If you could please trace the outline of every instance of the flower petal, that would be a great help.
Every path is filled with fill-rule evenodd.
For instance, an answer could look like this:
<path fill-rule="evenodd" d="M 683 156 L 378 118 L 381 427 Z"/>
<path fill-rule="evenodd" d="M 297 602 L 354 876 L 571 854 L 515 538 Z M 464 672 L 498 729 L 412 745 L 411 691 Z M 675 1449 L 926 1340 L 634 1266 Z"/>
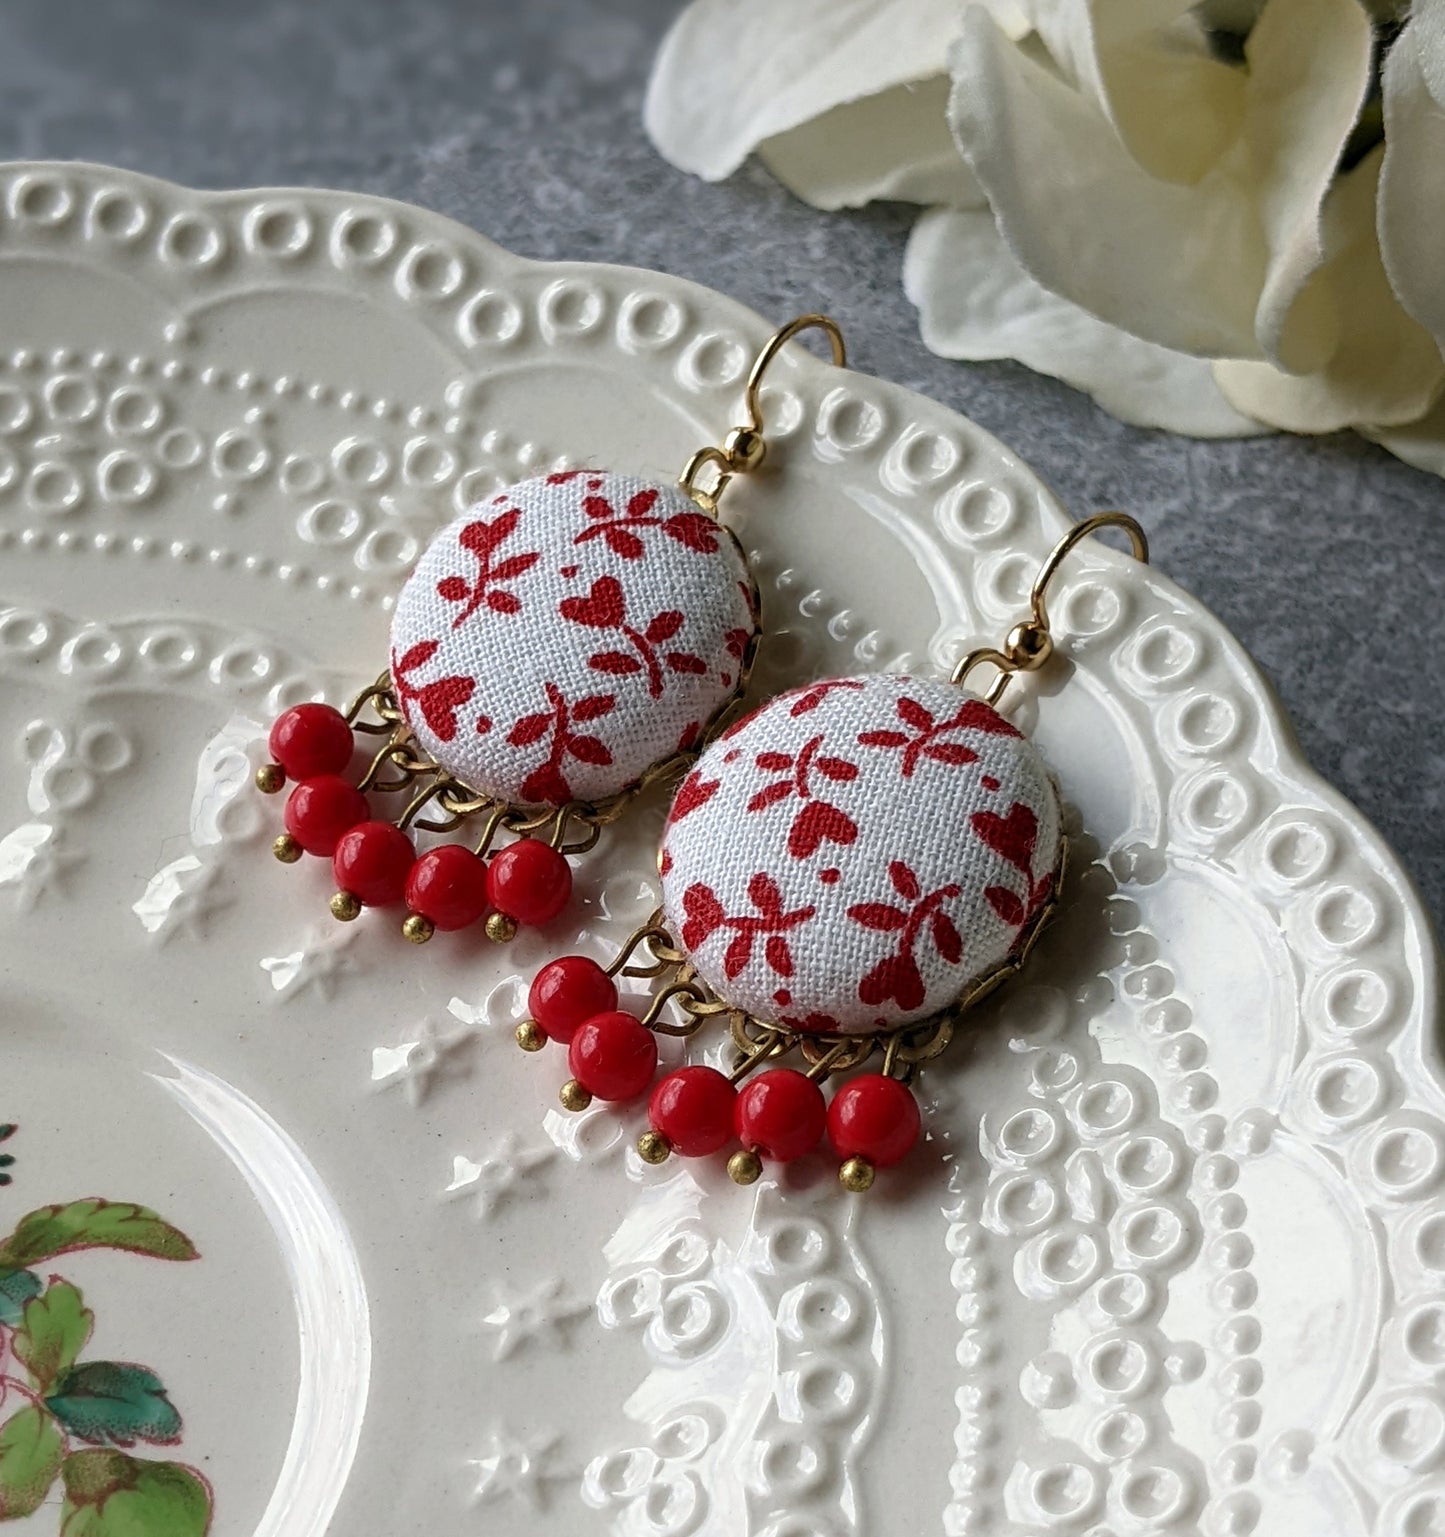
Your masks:
<path fill-rule="evenodd" d="M 1229 146 L 1237 134 L 1247 83 L 1246 73 L 1211 55 L 1192 0 L 1085 0 L 1062 4 L 1054 0 L 1022 0 L 1025 14 L 1052 59 L 1106 114 L 1132 158 L 1154 177 L 1185 183 L 1197 181 Z"/>
<path fill-rule="evenodd" d="M 1414 30 L 1411 36 L 1411 41 L 1433 97 L 1437 103 L 1445 103 L 1445 4 L 1440 0 L 1415 0 L 1410 14 Z"/>
<path fill-rule="evenodd" d="M 1362 435 L 1379 444 L 1406 463 L 1439 476 L 1445 476 L 1445 391 L 1425 415 L 1413 422 L 1401 427 L 1362 426 L 1358 428 Z"/>
<path fill-rule="evenodd" d="M 1249 42 L 1249 65 L 1236 136 L 1214 166 L 1191 184 L 1157 178 L 1133 156 L 1091 89 L 1079 89 L 1032 40 L 1013 46 L 983 12 L 969 10 L 950 60 L 955 82 L 949 116 L 961 148 L 987 192 L 1008 243 L 1026 269 L 1043 285 L 1110 323 L 1177 351 L 1228 357 L 1276 356 L 1291 369 L 1317 368 L 1334 346 L 1329 314 L 1305 281 L 1319 260 L 1316 214 L 1366 87 L 1371 46 L 1369 23 L 1356 0 L 1270 0 Z M 1178 49 L 1178 28 L 1164 28 L 1129 68 L 1145 71 Z M 1211 73 L 1221 67 L 1201 51 L 1191 67 Z"/>
<path fill-rule="evenodd" d="M 920 217 L 909 240 L 904 267 L 904 290 L 919 310 L 923 342 L 936 354 L 975 361 L 1009 357 L 1087 392 L 1110 413 L 1131 424 L 1164 428 L 1200 437 L 1240 437 L 1268 430 L 1229 406 L 1214 383 L 1208 362 L 1141 340 L 1104 322 L 1040 286 L 1016 263 L 988 211 L 933 210 Z"/>
<path fill-rule="evenodd" d="M 946 47 L 957 29 L 958 0 L 692 0 L 667 33 L 654 64 L 644 110 L 644 124 L 662 154 L 679 167 L 713 181 L 727 177 L 761 143 L 802 125 L 838 106 L 946 72 Z"/>
<path fill-rule="evenodd" d="M 1255 333 L 1266 354 L 1288 370 L 1305 371 L 1318 367 L 1335 339 L 1334 317 L 1309 281 L 1323 261 L 1322 209 L 1368 88 L 1373 54 L 1373 36 L 1367 15 L 1355 0 L 1269 0 L 1245 47 L 1253 87 L 1241 143 L 1247 157 L 1261 161 L 1257 198 L 1268 254 L 1255 320 Z"/>
<path fill-rule="evenodd" d="M 1391 426 L 1414 421 L 1430 408 L 1445 378 L 1445 361 L 1430 334 L 1407 314 L 1393 294 L 1383 264 L 1375 227 L 1375 206 L 1384 146 L 1378 146 L 1350 173 L 1339 178 L 1324 206 L 1325 263 L 1314 281 L 1334 292 L 1342 326 L 1339 344 L 1325 368 L 1304 376 L 1287 375 L 1268 364 L 1245 361 L 1216 362 L 1215 377 L 1228 399 L 1240 410 L 1289 431 L 1326 432 L 1361 423 Z"/>
<path fill-rule="evenodd" d="M 1418 0 L 1413 17 L 1389 53 L 1383 75 L 1386 146 L 1379 193 L 1378 229 L 1384 263 L 1392 288 L 1407 312 L 1445 344 L 1445 179 L 1445 0 Z"/>
<path fill-rule="evenodd" d="M 942 74 L 834 107 L 801 126 L 765 141 L 758 149 L 759 156 L 781 183 L 813 206 L 828 209 L 859 206 L 875 199 L 974 207 L 983 202 L 983 193 L 954 141 L 946 118 L 951 82 Z"/>

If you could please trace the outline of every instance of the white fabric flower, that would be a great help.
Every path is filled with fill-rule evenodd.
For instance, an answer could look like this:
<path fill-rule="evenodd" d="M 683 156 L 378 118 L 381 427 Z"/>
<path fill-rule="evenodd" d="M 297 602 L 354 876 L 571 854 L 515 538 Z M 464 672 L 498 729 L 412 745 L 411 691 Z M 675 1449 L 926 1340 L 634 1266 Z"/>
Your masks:
<path fill-rule="evenodd" d="M 663 43 L 648 93 L 647 126 L 664 154 L 682 167 L 716 180 L 754 152 L 797 194 L 826 209 L 887 197 L 928 204 L 910 239 L 903 278 L 931 350 L 965 359 L 1013 357 L 1086 390 L 1123 420 L 1206 436 L 1356 427 L 1411 461 L 1445 475 L 1445 1 L 1417 0 L 1379 70 L 1372 13 L 1399 9 L 1377 0 L 953 0 L 693 0 Z"/>

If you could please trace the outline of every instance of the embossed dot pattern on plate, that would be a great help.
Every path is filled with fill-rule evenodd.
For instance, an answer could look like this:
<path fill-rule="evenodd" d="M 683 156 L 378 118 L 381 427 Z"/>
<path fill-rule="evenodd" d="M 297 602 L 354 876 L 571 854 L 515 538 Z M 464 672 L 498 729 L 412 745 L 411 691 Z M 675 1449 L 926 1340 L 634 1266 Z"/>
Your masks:
<path fill-rule="evenodd" d="M 436 1318 L 462 1319 L 442 1360 L 416 1308 L 402 1317 L 375 1280 L 372 1326 L 437 1372 L 425 1402 L 373 1394 L 368 1433 L 419 1449 L 413 1526 L 691 1536 L 869 1537 L 878 1531 L 1316 1537 L 1324 1509 L 1345 1536 L 1430 1537 L 1445 1524 L 1445 1102 L 1439 1088 L 1436 967 L 1415 899 L 1375 835 L 1300 764 L 1270 694 L 1220 625 L 1171 588 L 1091 542 L 1062 572 L 1052 613 L 1073 678 L 1042 676 L 1026 703 L 1078 823 L 1066 907 L 1030 978 L 981 1013 L 967 1061 L 920 1074 L 928 1137 L 897 1197 L 852 1204 L 799 1178 L 738 1193 L 628 1153 L 635 1131 L 588 1114 L 562 1125 L 504 1052 L 535 955 L 403 957 L 350 931 L 307 930 L 268 864 L 250 784 L 264 721 L 286 704 L 365 683 L 393 596 L 435 528 L 501 486 L 625 440 L 644 406 L 692 442 L 725 426 L 763 323 L 713 295 L 659 275 L 522 263 L 436 216 L 363 196 L 309 191 L 199 195 L 100 167 L 25 166 L 0 171 L 0 264 L 17 255 L 52 289 L 43 305 L 0 303 L 0 673 L 6 684 L 0 914 L 28 992 L 69 1020 L 96 1012 L 89 972 L 146 977 L 179 1007 L 191 1056 L 260 1087 L 274 1079 L 288 1135 L 325 1141 L 368 1281 L 424 1271 Z M 763 398 L 780 468 L 751 487 L 746 534 L 769 606 L 762 672 L 771 684 L 943 655 L 1013 619 L 1061 514 L 1030 474 L 969 423 L 880 381 L 835 374 L 799 356 L 783 359 Z M 655 899 L 654 817 L 612 866 L 580 862 L 585 951 L 601 954 Z M 584 1309 L 492 1359 L 495 1255 Z M 349 1510 L 389 1531 L 395 1484 L 379 1456 L 352 1466 Z M 146 297 L 135 315 L 98 300 L 71 326 L 69 298 L 120 270 Z M 223 1502 L 258 1484 L 225 1444 L 194 1450 Z M 306 341 L 261 312 L 278 293 L 320 323 L 307 292 L 345 301 Z M 283 1327 L 237 1290 L 206 1314 L 218 1332 Z M 123 984 L 107 994 L 109 1024 L 149 1040 Z M 604 370 L 608 388 L 567 412 L 579 367 Z M 70 965 L 70 913 L 88 913 L 86 968 Z M 123 1165 L 133 1144 L 118 1132 L 105 1154 Z"/>

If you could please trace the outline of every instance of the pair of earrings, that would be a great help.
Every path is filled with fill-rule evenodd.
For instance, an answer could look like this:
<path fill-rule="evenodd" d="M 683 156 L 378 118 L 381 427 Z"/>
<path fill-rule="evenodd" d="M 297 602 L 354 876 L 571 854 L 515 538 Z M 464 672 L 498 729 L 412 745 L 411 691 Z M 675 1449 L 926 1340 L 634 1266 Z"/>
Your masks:
<path fill-rule="evenodd" d="M 677 781 L 659 852 L 662 904 L 605 965 L 579 954 L 550 961 L 536 976 L 516 1039 L 525 1050 L 564 1046 L 571 1075 L 560 1090 L 567 1109 L 651 1095 L 639 1152 L 647 1162 L 731 1152 L 727 1172 L 740 1184 L 830 1141 L 845 1188 L 862 1191 L 917 1142 L 920 1114 L 908 1083 L 919 1064 L 943 1051 L 961 1014 L 1020 967 L 1058 901 L 1066 850 L 1058 788 L 1036 748 L 995 708 L 1013 676 L 1041 668 L 1053 652 L 1046 593 L 1077 541 L 1107 525 L 1125 530 L 1140 561 L 1148 558 L 1143 530 L 1123 513 L 1104 513 L 1073 526 L 1037 573 L 1028 614 L 999 646 L 972 651 L 946 679 L 873 675 L 814 681 L 746 713 L 742 703 L 761 632 L 761 600 L 741 544 L 717 514 L 727 484 L 764 462 L 761 380 L 777 352 L 802 330 L 821 329 L 843 367 L 844 339 L 831 318 L 807 314 L 777 331 L 756 357 L 744 388 L 745 423 L 691 457 L 675 487 L 604 470 L 565 470 L 509 486 L 442 529 L 421 557 L 394 608 L 389 668 L 342 713 L 318 702 L 291 707 L 275 721 L 258 787 L 271 794 L 292 781 L 277 858 L 329 857 L 337 885 L 331 912 L 349 922 L 365 908 L 405 908 L 401 931 L 415 943 L 480 922 L 494 942 L 559 917 L 571 896 L 570 856 L 589 849 L 644 788 Z M 691 1036 L 713 1020 L 732 1033 L 734 1071 L 693 1062 L 658 1077 L 657 1035 Z M 641 1017 L 619 1007 L 617 980 L 647 978 L 653 995 Z M 357 732 L 379 740 L 359 781 L 347 779 Z M 982 697 L 963 687 L 980 666 L 997 674 Z M 416 842 L 465 830 L 465 840 Z"/>

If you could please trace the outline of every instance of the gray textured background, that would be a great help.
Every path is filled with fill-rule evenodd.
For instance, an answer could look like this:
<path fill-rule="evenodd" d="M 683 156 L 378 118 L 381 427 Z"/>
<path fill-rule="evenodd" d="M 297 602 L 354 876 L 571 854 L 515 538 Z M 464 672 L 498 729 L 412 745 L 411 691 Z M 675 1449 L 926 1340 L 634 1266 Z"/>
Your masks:
<path fill-rule="evenodd" d="M 857 366 L 935 397 L 982 423 L 1037 467 L 1075 511 L 1123 504 L 1149 526 L 1159 565 L 1202 598 L 1240 636 L 1274 679 L 1311 761 L 1381 826 L 1419 882 L 1438 924 L 1445 909 L 1445 706 L 1436 661 L 1445 641 L 1445 483 L 1410 470 L 1350 435 L 1208 444 L 1122 427 L 1070 389 L 1009 364 L 961 367 L 924 351 L 898 277 L 911 211 L 893 206 L 825 217 L 798 203 L 753 167 L 723 186 L 700 185 L 655 155 L 640 128 L 641 91 L 654 43 L 677 7 L 674 0 L 317 0 L 6 0 L 0 7 L 0 158 L 79 158 L 112 162 L 200 187 L 327 184 L 403 198 L 440 210 L 529 257 L 591 259 L 661 268 L 714 286 L 773 316 L 824 307 L 843 322 Z"/>

